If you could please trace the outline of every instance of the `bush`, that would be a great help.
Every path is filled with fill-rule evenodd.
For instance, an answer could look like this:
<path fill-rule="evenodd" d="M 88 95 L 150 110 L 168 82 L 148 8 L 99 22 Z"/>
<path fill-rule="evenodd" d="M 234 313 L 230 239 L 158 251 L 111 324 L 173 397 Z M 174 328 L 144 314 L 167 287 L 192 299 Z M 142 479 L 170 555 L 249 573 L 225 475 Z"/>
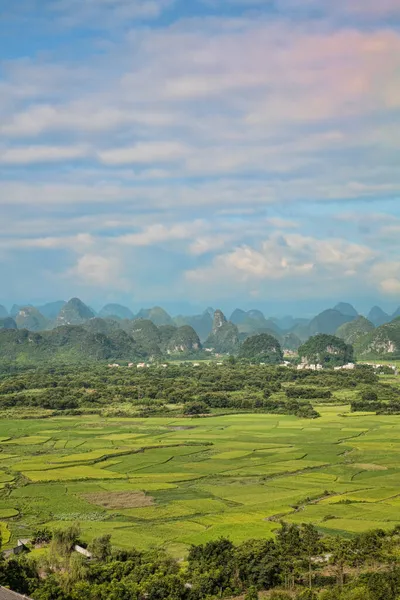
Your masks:
<path fill-rule="evenodd" d="M 210 410 L 208 406 L 203 402 L 197 401 L 196 401 L 185 404 L 184 409 L 184 415 L 189 415 L 187 416 L 195 415 L 206 414 L 210 412 Z"/>
<path fill-rule="evenodd" d="M 365 401 L 366 402 L 376 402 L 378 399 L 378 395 L 375 391 L 371 390 L 364 390 L 361 394 L 361 400 Z"/>

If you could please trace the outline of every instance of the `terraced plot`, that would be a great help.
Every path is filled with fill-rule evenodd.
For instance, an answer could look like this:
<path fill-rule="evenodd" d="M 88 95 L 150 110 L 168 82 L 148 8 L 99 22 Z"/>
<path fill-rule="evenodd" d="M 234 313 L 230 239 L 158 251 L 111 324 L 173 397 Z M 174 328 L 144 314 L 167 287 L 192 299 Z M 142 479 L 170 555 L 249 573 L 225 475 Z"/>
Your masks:
<path fill-rule="evenodd" d="M 123 547 L 139 547 L 164 546 L 177 555 L 182 556 L 190 544 L 203 542 L 224 535 L 237 542 L 247 538 L 272 536 L 280 518 L 295 522 L 314 522 L 322 531 L 349 534 L 377 527 L 390 528 L 400 522 L 400 417 L 354 416 L 341 407 L 319 407 L 322 417 L 316 422 L 289 416 L 240 414 L 202 419 L 105 419 L 97 416 L 53 418 L 45 420 L 1 421 L 0 426 L 0 516 L 3 539 L 25 537 L 40 524 L 51 526 L 79 520 L 86 540 L 104 533 L 111 533 L 114 544 Z"/>

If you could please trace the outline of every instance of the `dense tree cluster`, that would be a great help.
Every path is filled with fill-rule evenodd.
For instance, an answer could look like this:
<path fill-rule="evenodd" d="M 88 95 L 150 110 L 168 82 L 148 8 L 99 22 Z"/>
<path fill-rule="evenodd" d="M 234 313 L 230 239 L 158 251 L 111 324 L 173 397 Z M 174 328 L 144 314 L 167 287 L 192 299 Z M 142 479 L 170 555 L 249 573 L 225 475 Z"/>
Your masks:
<path fill-rule="evenodd" d="M 397 565 L 397 555 L 399 548 L 399 528 L 387 533 L 381 530 L 359 534 L 351 539 L 322 537 L 312 524 L 297 525 L 281 523 L 274 539 L 249 540 L 236 546 L 229 539 L 223 538 L 190 548 L 186 562 L 182 563 L 159 550 L 146 551 L 113 549 L 109 534 L 94 539 L 88 548 L 93 558 L 89 561 L 72 551 L 76 543 L 81 543 L 79 526 L 75 525 L 52 532 L 41 530 L 34 535 L 34 542 L 49 543 L 49 552 L 42 561 L 29 560 L 29 555 L 0 561 L 0 583 L 37 600 L 171 600 L 202 600 L 233 597 L 243 593 L 248 600 L 256 599 L 260 590 L 271 590 L 271 600 L 396 600 L 400 591 L 400 569 Z"/>
<path fill-rule="evenodd" d="M 369 402 L 374 398 L 384 403 L 394 402 L 400 398 L 400 393 L 394 386 L 380 381 L 372 368 L 360 366 L 351 371 L 300 371 L 290 367 L 244 364 L 232 357 L 219 366 L 214 363 L 194 367 L 192 363 L 180 365 L 172 363 L 165 367 L 161 365 L 142 369 L 122 367 L 113 368 L 100 364 L 83 364 L 79 366 L 18 367 L 8 364 L 0 364 L 0 410 L 31 407 L 54 411 L 79 411 L 103 413 L 117 407 L 118 416 L 137 414 L 160 414 L 172 411 L 190 414 L 187 404 L 201 403 L 207 407 L 201 414 L 211 411 L 255 411 L 313 417 L 318 416 L 309 401 L 332 402 L 334 390 L 359 390 L 358 401 Z"/>

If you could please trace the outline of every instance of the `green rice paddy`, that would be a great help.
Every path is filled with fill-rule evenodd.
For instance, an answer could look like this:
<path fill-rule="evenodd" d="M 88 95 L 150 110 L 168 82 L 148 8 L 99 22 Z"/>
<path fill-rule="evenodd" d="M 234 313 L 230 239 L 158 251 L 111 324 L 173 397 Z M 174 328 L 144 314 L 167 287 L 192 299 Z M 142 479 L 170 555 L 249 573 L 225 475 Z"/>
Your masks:
<path fill-rule="evenodd" d="M 39 526 L 53 526 L 79 521 L 85 541 L 101 534 L 111 533 L 114 546 L 146 548 L 162 546 L 178 556 L 183 556 L 190 544 L 196 544 L 227 535 L 234 541 L 272 536 L 281 518 L 295 523 L 314 522 L 322 532 L 349 535 L 374 528 L 390 529 L 400 522 L 400 416 L 377 416 L 370 414 L 351 414 L 345 406 L 320 406 L 321 419 L 312 421 L 284 415 L 242 414 L 193 419 L 150 418 L 146 419 L 106 419 L 99 416 L 87 416 L 24 420 L 2 420 L 0 426 L 0 517 L 3 540 L 10 544 L 19 537 L 26 537 Z"/>

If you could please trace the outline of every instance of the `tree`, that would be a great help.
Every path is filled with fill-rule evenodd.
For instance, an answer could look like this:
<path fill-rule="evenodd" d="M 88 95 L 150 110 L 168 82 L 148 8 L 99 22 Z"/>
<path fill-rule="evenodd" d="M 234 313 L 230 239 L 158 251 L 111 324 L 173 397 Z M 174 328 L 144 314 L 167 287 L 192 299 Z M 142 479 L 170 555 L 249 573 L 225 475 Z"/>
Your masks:
<path fill-rule="evenodd" d="M 334 539 L 332 553 L 330 560 L 335 569 L 337 578 L 337 582 L 340 588 L 342 588 L 344 583 L 344 572 L 345 566 L 353 559 L 351 548 L 351 541 L 341 538 L 337 537 Z"/>
<path fill-rule="evenodd" d="M 95 559 L 100 561 L 105 562 L 110 558 L 112 549 L 111 544 L 111 534 L 106 534 L 99 537 L 93 539 L 92 543 L 90 544 L 89 549 Z"/>
<path fill-rule="evenodd" d="M 74 548 L 78 540 L 80 533 L 80 528 L 77 523 L 63 529 L 54 530 L 50 547 L 49 558 L 51 566 L 57 566 L 61 565 L 62 568 L 67 569 L 69 565 L 69 561 Z"/>
<path fill-rule="evenodd" d="M 259 597 L 257 589 L 255 586 L 251 586 L 247 591 L 245 595 L 244 600 L 258 600 Z"/>
<path fill-rule="evenodd" d="M 199 401 L 196 401 L 185 404 L 184 409 L 184 415 L 188 415 L 189 416 L 193 415 L 206 414 L 210 412 L 210 410 L 208 406 L 203 402 Z"/>
<path fill-rule="evenodd" d="M 308 578 L 309 588 L 312 589 L 312 568 L 313 564 L 312 559 L 321 552 L 321 538 L 319 533 L 313 524 L 303 524 L 301 529 L 302 543 L 302 550 L 307 560 L 308 564 Z"/>
<path fill-rule="evenodd" d="M 235 557 L 237 575 L 243 587 L 254 586 L 259 589 L 270 589 L 279 584 L 281 569 L 280 558 L 274 540 L 248 540 L 236 548 Z"/>
<path fill-rule="evenodd" d="M 284 522 L 281 522 L 281 529 L 276 533 L 278 546 L 281 556 L 282 566 L 284 573 L 284 579 L 285 587 L 294 587 L 295 574 L 300 562 L 302 548 L 300 530 L 298 526 L 294 524 L 288 524 Z"/>

